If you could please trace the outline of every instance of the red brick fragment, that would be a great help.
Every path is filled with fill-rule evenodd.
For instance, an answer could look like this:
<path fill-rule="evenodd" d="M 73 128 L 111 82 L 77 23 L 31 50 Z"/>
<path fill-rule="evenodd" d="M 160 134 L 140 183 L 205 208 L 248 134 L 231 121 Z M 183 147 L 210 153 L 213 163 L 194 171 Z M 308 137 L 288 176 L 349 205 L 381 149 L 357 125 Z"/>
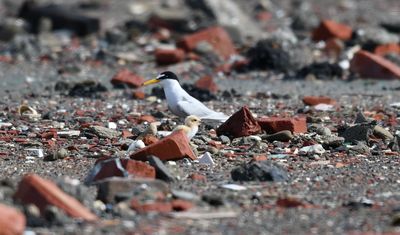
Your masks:
<path fill-rule="evenodd" d="M 278 117 L 266 117 L 258 119 L 258 122 L 262 129 L 266 131 L 268 133 L 274 133 L 285 130 L 289 130 L 294 133 L 303 133 L 307 132 L 307 129 L 306 118 L 304 117 L 284 118 Z"/>
<path fill-rule="evenodd" d="M 189 144 L 189 141 L 184 131 L 180 130 L 175 132 L 155 143 L 151 145 L 139 150 L 129 156 L 133 159 L 145 161 L 147 160 L 147 156 L 152 155 L 156 156 L 162 160 L 178 160 L 183 158 L 188 157 L 193 160 L 197 159 L 196 155 L 193 152 Z"/>
<path fill-rule="evenodd" d="M 400 54 L 400 45 L 395 43 L 390 43 L 388 44 L 380 45 L 374 48 L 374 54 L 381 56 L 383 56 L 390 53 Z"/>
<path fill-rule="evenodd" d="M 122 137 L 124 138 L 128 138 L 133 136 L 132 132 L 128 130 L 122 130 Z"/>
<path fill-rule="evenodd" d="M 341 40 L 337 38 L 330 38 L 332 39 L 328 39 L 326 42 L 324 50 L 328 53 L 329 56 L 336 57 L 340 56 L 341 53 L 345 47 L 344 42 Z"/>
<path fill-rule="evenodd" d="M 211 27 L 206 29 L 205 29 L 190 35 L 185 36 L 177 43 L 178 47 L 182 48 L 187 51 L 193 51 L 196 47 L 199 42 L 205 41 L 211 45 L 217 54 L 221 56 L 222 58 L 227 59 L 231 56 L 237 54 L 237 52 L 231 39 L 227 32 L 221 27 Z"/>
<path fill-rule="evenodd" d="M 13 208 L 9 206 L 2 204 L 0 204 L 0 235 L 18 235 L 23 234 L 26 224 L 26 219 L 24 215 L 24 214 Z"/>
<path fill-rule="evenodd" d="M 266 22 L 270 20 L 273 16 L 270 12 L 266 11 L 261 11 L 263 12 L 259 12 L 256 16 L 257 20 L 262 22 Z"/>
<path fill-rule="evenodd" d="M 149 134 L 148 134 L 144 136 L 142 140 L 146 146 L 153 144 L 159 141 L 159 140 L 156 136 Z"/>
<path fill-rule="evenodd" d="M 139 90 L 136 90 L 132 92 L 132 96 L 134 99 L 138 99 L 141 100 L 145 99 L 145 93 L 143 91 Z"/>
<path fill-rule="evenodd" d="M 207 181 L 207 180 L 206 176 L 196 173 L 194 173 L 190 175 L 189 178 L 193 179 L 191 180 L 199 181 L 203 181 L 203 182 Z"/>
<path fill-rule="evenodd" d="M 268 159 L 266 155 L 257 155 L 258 156 L 254 156 L 252 159 L 252 161 L 264 161 Z"/>
<path fill-rule="evenodd" d="M 334 21 L 330 20 L 323 20 L 320 24 L 313 32 L 312 36 L 313 40 L 318 41 L 325 41 L 332 38 L 337 38 L 345 41 L 351 38 L 352 34 L 352 28 L 344 24 L 338 23 Z"/>
<path fill-rule="evenodd" d="M 292 208 L 297 207 L 301 207 L 305 206 L 305 204 L 297 199 L 296 198 L 292 198 L 288 197 L 289 198 L 279 198 L 276 202 L 277 205 L 281 207 Z"/>
<path fill-rule="evenodd" d="M 77 200 L 69 195 L 65 193 L 55 184 L 51 181 L 42 178 L 35 174 L 26 174 L 23 178 L 19 184 L 18 189 L 14 196 L 18 200 L 24 204 L 33 204 L 37 206 L 43 215 L 45 208 L 52 205 L 62 210 L 71 217 L 78 218 L 88 221 L 93 221 L 98 220 L 97 216 L 94 214 Z"/>
<path fill-rule="evenodd" d="M 260 126 L 254 118 L 251 113 L 247 106 L 245 106 L 235 113 L 224 123 L 216 129 L 218 135 L 226 135 L 234 138 L 256 134 L 261 132 L 261 128 Z"/>
<path fill-rule="evenodd" d="M 133 198 L 131 201 L 131 208 L 135 210 L 140 213 L 154 212 L 165 213 L 171 212 L 173 209 L 172 204 L 168 202 L 156 201 L 152 202 L 140 203 L 137 199 Z"/>
<path fill-rule="evenodd" d="M 205 76 L 196 81 L 195 86 L 198 88 L 210 91 L 210 92 L 215 93 L 218 91 L 218 87 L 211 76 Z"/>
<path fill-rule="evenodd" d="M 366 51 L 360 50 L 355 55 L 351 61 L 350 70 L 353 72 L 358 73 L 361 77 L 366 78 L 394 79 L 400 79 L 400 67 L 388 60 L 380 56 L 371 53 Z"/>
<path fill-rule="evenodd" d="M 93 181 L 96 181 L 115 176 L 120 177 L 125 177 L 129 175 L 136 177 L 150 178 L 154 179 L 156 174 L 154 167 L 151 166 L 143 162 L 129 159 L 121 159 L 114 158 L 110 159 L 106 159 L 95 164 L 101 164 L 101 168 L 100 170 L 93 179 Z M 118 162 L 118 161 L 120 161 L 120 166 Z"/>
<path fill-rule="evenodd" d="M 153 123 L 151 122 L 156 122 L 156 120 L 153 116 L 149 115 L 143 115 L 141 116 L 140 116 L 138 120 L 139 124 L 144 122 Z"/>
<path fill-rule="evenodd" d="M 174 211 L 185 211 L 190 209 L 194 207 L 194 206 L 192 202 L 180 199 L 176 199 L 171 201 L 172 207 Z"/>
<path fill-rule="evenodd" d="M 114 85 L 118 85 L 125 84 L 132 88 L 135 88 L 140 87 L 145 80 L 140 76 L 134 73 L 127 69 L 122 69 L 115 74 L 111 81 L 112 84 Z"/>
<path fill-rule="evenodd" d="M 303 98 L 303 102 L 305 105 L 314 106 L 320 104 L 324 104 L 335 105 L 336 103 L 337 102 L 333 99 L 329 97 L 325 96 L 306 96 L 304 97 Z"/>
<path fill-rule="evenodd" d="M 156 49 L 154 54 L 155 56 L 156 61 L 158 65 L 168 65 L 177 63 L 182 62 L 185 58 L 185 51 L 181 49 L 177 48 L 179 49 Z"/>

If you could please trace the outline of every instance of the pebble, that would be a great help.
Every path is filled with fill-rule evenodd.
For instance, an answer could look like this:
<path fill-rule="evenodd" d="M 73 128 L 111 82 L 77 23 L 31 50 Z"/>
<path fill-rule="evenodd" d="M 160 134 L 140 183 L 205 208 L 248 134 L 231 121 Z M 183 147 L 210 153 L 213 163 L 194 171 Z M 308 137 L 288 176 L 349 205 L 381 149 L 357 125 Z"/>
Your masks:
<path fill-rule="evenodd" d="M 44 156 L 43 149 L 27 148 L 25 150 L 27 155 L 30 156 L 37 158 L 43 158 Z"/>
<path fill-rule="evenodd" d="M 378 125 L 376 125 L 373 130 L 373 134 L 379 138 L 383 139 L 384 140 L 392 140 L 394 137 L 389 131 L 382 127 Z"/>
<path fill-rule="evenodd" d="M 90 129 L 94 134 L 101 138 L 110 139 L 116 138 L 121 134 L 118 131 L 108 128 L 100 126 L 92 126 Z"/>
<path fill-rule="evenodd" d="M 299 155 L 306 155 L 308 156 L 313 155 L 315 154 L 320 155 L 326 152 L 325 151 L 325 150 L 321 144 L 316 144 L 314 145 L 302 147 L 299 151 Z"/>
<path fill-rule="evenodd" d="M 199 163 L 202 164 L 210 165 L 212 168 L 215 164 L 214 161 L 210 153 L 209 152 L 205 152 L 203 155 L 198 158 Z"/>
<path fill-rule="evenodd" d="M 319 127 L 316 129 L 316 133 L 323 136 L 330 136 L 332 134 L 330 129 L 326 127 Z"/>
<path fill-rule="evenodd" d="M 270 135 L 266 135 L 261 138 L 264 139 L 270 142 L 277 141 L 286 142 L 290 141 L 294 137 L 291 131 L 287 130 L 284 130 Z"/>
<path fill-rule="evenodd" d="M 239 167 L 235 168 L 231 171 L 231 176 L 234 181 L 275 181 L 273 182 L 285 181 L 289 178 L 287 173 L 284 169 L 269 161 L 261 161 L 257 162 L 253 162 L 249 164 L 245 164 Z"/>
<path fill-rule="evenodd" d="M 154 156 L 149 156 L 148 158 L 149 164 L 155 168 L 156 172 L 156 178 L 167 182 L 171 182 L 175 180 L 175 178 L 173 174 L 170 171 L 163 163 L 158 157 Z"/>

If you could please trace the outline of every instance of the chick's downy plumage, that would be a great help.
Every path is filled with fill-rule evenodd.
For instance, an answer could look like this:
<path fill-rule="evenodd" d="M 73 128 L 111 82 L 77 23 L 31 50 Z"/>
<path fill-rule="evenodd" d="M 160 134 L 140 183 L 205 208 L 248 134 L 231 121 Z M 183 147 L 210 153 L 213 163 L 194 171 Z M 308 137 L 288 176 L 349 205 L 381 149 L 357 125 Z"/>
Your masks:
<path fill-rule="evenodd" d="M 185 121 L 185 125 L 178 125 L 178 126 L 174 128 L 173 132 L 180 130 L 183 130 L 186 134 L 189 140 L 193 138 L 196 134 L 198 131 L 199 126 L 201 122 L 201 119 L 198 117 L 194 115 L 189 115 L 191 116 L 186 117 Z"/>

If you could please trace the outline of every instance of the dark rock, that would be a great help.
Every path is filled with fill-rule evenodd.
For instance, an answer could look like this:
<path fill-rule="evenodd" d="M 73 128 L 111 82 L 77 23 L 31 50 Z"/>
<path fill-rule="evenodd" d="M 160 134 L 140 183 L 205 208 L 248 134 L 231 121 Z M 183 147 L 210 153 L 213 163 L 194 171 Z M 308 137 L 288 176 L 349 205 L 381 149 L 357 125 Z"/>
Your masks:
<path fill-rule="evenodd" d="M 358 124 L 347 128 L 341 135 L 343 137 L 344 137 L 346 142 L 364 141 L 367 142 L 372 134 L 373 130 L 373 128 L 371 125 L 367 124 Z"/>
<path fill-rule="evenodd" d="M 232 170 L 231 172 L 231 176 L 234 181 L 275 181 L 273 182 L 285 181 L 289 179 L 287 172 L 285 170 L 269 161 L 260 161 L 258 162 L 252 162 L 249 164 L 245 164 Z"/>
<path fill-rule="evenodd" d="M 261 132 L 261 128 L 257 121 L 255 120 L 247 106 L 245 106 L 235 113 L 216 130 L 217 135 L 224 135 L 235 138 L 240 137 L 256 134 Z"/>
<path fill-rule="evenodd" d="M 105 34 L 105 37 L 108 43 L 117 45 L 120 44 L 127 42 L 128 38 L 128 36 L 125 31 L 118 28 L 114 28 L 107 30 Z"/>
<path fill-rule="evenodd" d="M 380 25 L 388 31 L 392 33 L 400 33 L 400 19 L 398 17 L 394 17 L 396 18 L 387 19 L 383 21 Z"/>
<path fill-rule="evenodd" d="M 354 123 L 357 124 L 367 123 L 369 122 L 365 116 L 362 111 L 361 111 L 357 113 Z"/>
<path fill-rule="evenodd" d="M 392 151 L 395 151 L 400 152 L 400 138 L 396 136 L 394 136 L 394 137 L 389 144 L 388 148 L 389 147 Z"/>
<path fill-rule="evenodd" d="M 286 72 L 290 69 L 288 63 L 289 59 L 289 55 L 286 51 L 282 49 L 282 46 L 275 42 L 271 40 L 260 40 L 252 49 L 251 47 L 247 53 L 247 57 L 249 58 L 249 67 L 252 69 L 257 69 L 264 70 L 271 69 L 279 71 Z"/>
<path fill-rule="evenodd" d="M 336 78 L 341 78 L 343 75 L 343 71 L 341 67 L 337 64 L 332 64 L 327 62 L 324 62 L 320 63 L 314 63 L 303 68 L 297 72 L 296 77 L 299 78 L 305 78 L 309 75 L 313 75 L 318 79 L 324 80 L 328 80 Z"/>
<path fill-rule="evenodd" d="M 354 43 L 357 44 L 361 45 L 364 50 L 368 50 L 370 51 L 376 47 L 376 46 L 385 44 L 394 43 L 398 43 L 399 41 L 399 36 L 388 32 L 382 28 L 378 27 L 365 27 L 367 28 L 362 28 L 355 31 L 354 36 Z"/>
<path fill-rule="evenodd" d="M 219 206 L 223 206 L 225 204 L 224 201 L 224 200 L 221 195 L 213 194 L 205 194 L 202 196 L 202 200 L 213 206 L 217 207 Z"/>
<path fill-rule="evenodd" d="M 22 5 L 19 11 L 19 17 L 24 18 L 31 25 L 30 30 L 36 34 L 40 32 L 40 25 L 41 19 L 47 18 L 51 20 L 52 30 L 65 29 L 71 30 L 80 36 L 84 36 L 89 34 L 96 33 L 100 28 L 100 23 L 99 19 L 79 14 L 77 10 L 70 9 L 66 6 L 62 5 L 58 5 L 52 4 L 40 6 L 35 3 L 35 1 L 30 0 L 26 0 Z"/>
<path fill-rule="evenodd" d="M 63 211 L 58 208 L 54 206 L 48 206 L 45 210 L 43 215 L 47 222 L 48 223 L 53 226 L 61 226 L 67 223 L 71 223 L 72 221 L 72 219 L 67 216 Z"/>
<path fill-rule="evenodd" d="M 173 176 L 169 170 L 158 157 L 154 156 L 149 156 L 148 158 L 149 164 L 155 168 L 156 172 L 156 178 L 167 182 L 171 182 L 174 181 L 175 177 Z"/>
<path fill-rule="evenodd" d="M 68 94 L 69 96 L 78 97 L 85 97 L 98 98 L 102 95 L 98 94 L 99 93 L 107 91 L 106 87 L 100 83 L 94 81 L 88 80 L 89 81 L 84 81 L 76 84 L 70 89 Z"/>
<path fill-rule="evenodd" d="M 139 178 L 131 178 L 111 177 L 113 178 L 108 178 L 97 183 L 98 189 L 97 198 L 105 203 L 114 203 L 117 195 L 121 195 L 119 197 L 123 194 L 126 193 L 133 195 L 132 191 L 136 188 L 140 188 L 141 186 L 145 185 L 151 188 L 164 194 L 168 194 L 170 190 L 168 186 L 165 182 L 158 180 L 147 179 Z"/>
<path fill-rule="evenodd" d="M 305 66 L 311 62 L 311 52 L 306 47 L 299 44 L 295 44 L 296 38 L 291 38 L 289 34 L 289 36 L 283 33 L 279 34 L 273 35 L 270 38 L 261 40 L 257 42 L 255 46 L 251 48 L 247 51 L 247 58 L 249 59 L 249 63 L 248 67 L 251 69 L 266 70 L 274 70 L 278 72 L 292 72 L 297 70 Z"/>
<path fill-rule="evenodd" d="M 335 148 L 342 146 L 345 140 L 343 137 L 332 136 L 328 136 L 324 138 L 323 137 L 322 143 L 322 147 L 323 145 L 324 149 Z"/>

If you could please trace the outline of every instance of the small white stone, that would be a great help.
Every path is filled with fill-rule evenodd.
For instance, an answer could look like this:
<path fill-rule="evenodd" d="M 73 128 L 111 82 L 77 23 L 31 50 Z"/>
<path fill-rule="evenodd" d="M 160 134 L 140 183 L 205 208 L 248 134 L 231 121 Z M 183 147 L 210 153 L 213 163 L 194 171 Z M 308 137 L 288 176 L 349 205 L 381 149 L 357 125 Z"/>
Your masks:
<path fill-rule="evenodd" d="M 129 146 L 127 152 L 126 150 L 126 155 L 127 155 L 131 152 L 133 152 L 139 149 L 141 149 L 145 147 L 146 147 L 143 141 L 141 140 L 135 140 L 137 141 L 133 141 Z"/>
<path fill-rule="evenodd" d="M 209 152 L 205 152 L 202 156 L 200 156 L 198 160 L 200 164 L 206 164 L 211 166 L 215 166 L 213 165 L 215 164 L 211 155 Z"/>
<path fill-rule="evenodd" d="M 108 122 L 108 128 L 113 129 L 117 129 L 117 124 L 114 122 Z"/>
<path fill-rule="evenodd" d="M 67 137 L 78 136 L 80 135 L 80 131 L 78 130 L 71 130 L 67 131 L 58 131 L 57 134 L 58 136 L 63 137 Z"/>
<path fill-rule="evenodd" d="M 302 147 L 299 151 L 299 154 L 302 155 L 312 155 L 317 154 L 319 155 L 325 152 L 325 150 L 322 146 L 321 144 L 316 144 L 314 145 Z"/>
<path fill-rule="evenodd" d="M 24 150 L 26 151 L 28 156 L 27 158 L 30 157 L 34 157 L 38 158 L 36 157 L 40 158 L 44 157 L 43 150 L 43 149 L 28 148 Z"/>
<path fill-rule="evenodd" d="M 225 184 L 220 186 L 223 188 L 228 189 L 236 191 L 240 191 L 248 189 L 244 186 L 235 184 Z"/>

